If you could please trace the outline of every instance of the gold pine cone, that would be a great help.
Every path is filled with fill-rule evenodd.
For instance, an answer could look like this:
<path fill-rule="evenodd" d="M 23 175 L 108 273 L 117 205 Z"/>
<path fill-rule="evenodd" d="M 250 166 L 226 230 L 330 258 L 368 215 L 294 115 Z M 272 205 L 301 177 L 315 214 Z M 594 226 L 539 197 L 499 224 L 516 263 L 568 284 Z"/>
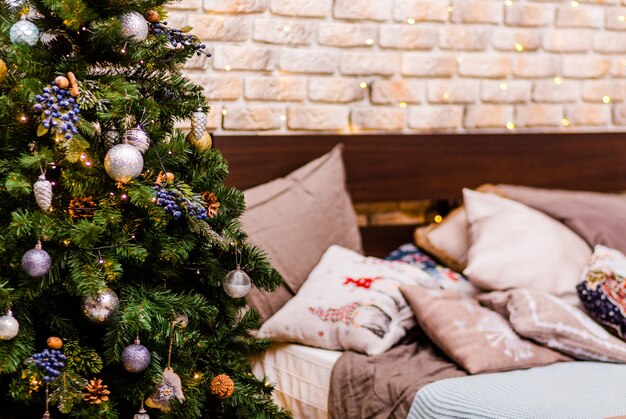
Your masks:
<path fill-rule="evenodd" d="M 84 399 L 86 401 L 90 404 L 100 404 L 109 400 L 110 391 L 108 390 L 108 386 L 103 384 L 101 379 L 94 378 L 85 386 Z"/>
<path fill-rule="evenodd" d="M 92 218 L 95 212 L 97 205 L 94 201 L 92 196 L 87 197 L 76 197 L 72 198 L 69 204 L 68 209 L 71 218 L 80 219 Z"/>
<path fill-rule="evenodd" d="M 201 195 L 207 209 L 207 215 L 211 218 L 215 217 L 219 213 L 220 204 L 217 197 L 214 193 L 208 192 L 202 192 Z"/>
<path fill-rule="evenodd" d="M 220 374 L 212 379 L 211 384 L 211 390 L 212 394 L 221 399 L 226 399 L 233 395 L 234 391 L 234 383 L 228 375 L 224 374 Z"/>

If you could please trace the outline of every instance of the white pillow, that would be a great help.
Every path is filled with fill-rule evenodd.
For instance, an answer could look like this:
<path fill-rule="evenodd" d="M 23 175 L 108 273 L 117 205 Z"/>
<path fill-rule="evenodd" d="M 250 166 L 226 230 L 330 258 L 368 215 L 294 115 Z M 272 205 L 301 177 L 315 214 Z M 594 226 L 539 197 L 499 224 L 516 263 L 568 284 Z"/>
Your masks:
<path fill-rule="evenodd" d="M 488 290 L 504 290 L 514 288 L 528 288 L 547 292 L 563 298 L 572 303 L 577 303 L 576 287 L 583 269 L 592 252 L 586 242 L 565 226 L 544 214 L 517 202 L 494 195 L 464 189 L 464 196 L 467 218 L 470 225 L 470 239 L 471 243 L 468 254 L 468 264 L 464 272 L 471 282 L 481 288 Z"/>
<path fill-rule="evenodd" d="M 402 262 L 394 262 L 363 256 L 353 251 L 337 246 L 330 246 L 295 297 L 263 324 L 257 335 L 278 341 L 295 342 L 331 350 L 351 350 L 372 355 L 383 353 L 405 335 L 406 330 L 415 324 L 412 311 L 405 301 L 399 289 L 402 285 L 420 285 L 430 288 L 440 288 L 435 280 L 418 268 Z"/>

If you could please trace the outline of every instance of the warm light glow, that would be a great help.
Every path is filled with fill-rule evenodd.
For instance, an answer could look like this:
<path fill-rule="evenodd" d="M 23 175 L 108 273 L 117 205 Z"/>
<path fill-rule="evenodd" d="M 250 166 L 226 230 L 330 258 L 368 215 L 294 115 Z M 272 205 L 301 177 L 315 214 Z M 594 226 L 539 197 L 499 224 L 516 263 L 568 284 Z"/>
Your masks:
<path fill-rule="evenodd" d="M 224 67 L 224 70 L 227 71 L 231 71 L 232 67 L 229 65 L 228 65 Z"/>
<path fill-rule="evenodd" d="M 447 99 L 446 100 L 450 99 L 451 95 L 449 91 L 448 93 L 447 91 L 442 94 L 443 99 Z"/>
<path fill-rule="evenodd" d="M 512 0 L 506 0 L 505 3 L 506 6 L 512 6 L 513 3 Z"/>
<path fill-rule="evenodd" d="M 290 27 L 288 26 L 284 26 L 283 29 L 284 32 L 288 32 L 290 31 Z"/>
<path fill-rule="evenodd" d="M 510 121 L 511 122 L 507 122 L 506 127 L 507 129 L 512 130 L 516 128 L 516 127 L 515 123 Z"/>
<path fill-rule="evenodd" d="M 55 181 L 51 181 L 51 185 L 54 186 L 56 186 L 56 182 Z"/>
<path fill-rule="evenodd" d="M 103 263 L 104 265 L 104 261 L 101 257 L 98 262 L 100 262 L 98 263 L 102 265 Z"/>
<path fill-rule="evenodd" d="M 374 44 L 374 40 L 370 38 L 366 39 L 365 43 L 368 45 L 372 45 Z"/>
<path fill-rule="evenodd" d="M 126 52 L 126 48 L 123 48 L 119 51 L 123 54 L 127 53 Z"/>
<path fill-rule="evenodd" d="M 85 160 L 87 158 L 86 153 L 85 155 L 84 153 L 80 155 L 80 159 L 83 160 Z"/>
<path fill-rule="evenodd" d="M 448 13 L 452 13 L 454 11 L 454 7 L 451 5 L 452 6 L 448 6 L 447 9 Z"/>
<path fill-rule="evenodd" d="M 508 85 L 505 83 L 501 83 L 499 87 L 500 87 L 500 89 L 504 91 L 508 90 Z"/>
<path fill-rule="evenodd" d="M 143 65 L 144 64 L 144 60 L 140 60 L 140 64 Z"/>
<path fill-rule="evenodd" d="M 524 51 L 524 46 L 522 44 L 518 43 L 516 43 L 515 47 L 516 51 L 520 52 Z"/>
<path fill-rule="evenodd" d="M 568 127 L 570 126 L 570 120 L 567 118 L 563 118 L 561 122 L 563 126 Z"/>
<path fill-rule="evenodd" d="M 284 115 L 280 115 L 280 120 L 285 121 L 287 118 L 287 116 L 283 114 Z"/>
<path fill-rule="evenodd" d="M 91 167 L 92 166 L 92 162 L 88 160 L 88 161 L 85 162 L 85 164 L 87 167 Z"/>
<path fill-rule="evenodd" d="M 436 223 L 441 223 L 443 221 L 443 217 L 441 215 L 437 214 L 436 216 L 435 214 L 434 221 Z"/>
<path fill-rule="evenodd" d="M 126 200 L 127 198 L 127 194 L 122 194 L 121 197 L 122 200 Z"/>
<path fill-rule="evenodd" d="M 626 21 L 626 16 L 622 15 L 620 15 L 619 17 L 618 15 L 618 19 L 621 23 L 622 22 Z"/>
<path fill-rule="evenodd" d="M 110 192 L 110 196 L 114 196 L 114 192 Z"/>
<path fill-rule="evenodd" d="M 361 82 L 359 86 L 363 89 L 367 88 L 368 86 L 367 82 L 363 81 L 364 82 Z"/>
<path fill-rule="evenodd" d="M 415 24 L 416 22 L 417 21 L 413 18 L 408 18 L 406 22 L 411 25 Z"/>
<path fill-rule="evenodd" d="M 400 102 L 399 105 L 400 108 L 405 109 L 407 108 L 408 104 L 405 102 Z"/>
<path fill-rule="evenodd" d="M 602 101 L 606 104 L 609 104 L 612 100 L 612 98 L 610 96 L 606 95 L 602 97 Z"/>
<path fill-rule="evenodd" d="M 203 376 L 203 374 L 199 372 L 195 372 L 193 375 L 193 378 L 197 380 L 202 378 Z"/>
<path fill-rule="evenodd" d="M 229 112 L 225 109 L 222 110 L 222 115 L 226 116 L 228 113 Z"/>
<path fill-rule="evenodd" d="M 560 85 L 562 82 L 562 78 L 558 76 L 557 75 L 554 79 L 554 83 L 558 85 Z"/>
<path fill-rule="evenodd" d="M 621 65 L 626 66 L 626 58 L 624 58 L 620 60 Z"/>
<path fill-rule="evenodd" d="M 463 61 L 463 57 L 459 56 L 457 56 L 456 59 L 457 63 L 461 64 Z"/>
<path fill-rule="evenodd" d="M 577 7 L 579 6 L 579 2 L 575 0 L 571 2 L 571 6 L 573 7 Z"/>
<path fill-rule="evenodd" d="M 23 123 L 27 122 L 27 117 L 26 115 L 22 115 L 20 119 L 21 122 Z"/>

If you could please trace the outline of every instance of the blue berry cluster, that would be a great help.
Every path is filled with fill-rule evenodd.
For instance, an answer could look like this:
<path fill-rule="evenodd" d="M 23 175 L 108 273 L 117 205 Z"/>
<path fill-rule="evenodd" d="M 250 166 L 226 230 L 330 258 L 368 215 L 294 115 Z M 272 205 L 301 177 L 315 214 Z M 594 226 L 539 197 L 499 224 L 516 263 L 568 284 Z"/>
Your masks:
<path fill-rule="evenodd" d="M 78 116 L 80 113 L 80 106 L 70 94 L 70 90 L 61 88 L 54 81 L 51 87 L 44 87 L 42 95 L 37 95 L 36 99 L 38 103 L 34 105 L 34 110 L 38 112 L 42 111 L 42 123 L 43 127 L 61 135 L 68 140 L 72 139 L 73 134 L 77 134 L 78 131 L 75 125 L 78 121 Z"/>
<path fill-rule="evenodd" d="M 179 220 L 185 213 L 189 217 L 198 220 L 206 220 L 208 218 L 207 210 L 201 205 L 188 199 L 183 193 L 175 189 L 167 189 L 161 186 L 155 186 L 156 194 L 156 204 L 159 206 L 164 207 L 166 213 L 170 214 L 174 219 Z"/>
<path fill-rule="evenodd" d="M 204 54 L 208 56 L 212 55 L 202 50 L 206 49 L 206 45 L 201 43 L 199 39 L 193 35 L 185 33 L 185 30 L 166 27 L 167 22 L 159 22 L 151 24 L 154 35 L 163 35 L 167 37 L 172 46 L 176 47 L 181 46 L 187 48 L 191 48 L 195 51 L 197 55 Z"/>
<path fill-rule="evenodd" d="M 52 382 L 60 375 L 61 371 L 65 366 L 66 356 L 58 350 L 50 349 L 45 349 L 40 353 L 35 354 L 31 357 L 35 365 L 43 371 L 44 375 L 44 382 L 48 383 Z"/>

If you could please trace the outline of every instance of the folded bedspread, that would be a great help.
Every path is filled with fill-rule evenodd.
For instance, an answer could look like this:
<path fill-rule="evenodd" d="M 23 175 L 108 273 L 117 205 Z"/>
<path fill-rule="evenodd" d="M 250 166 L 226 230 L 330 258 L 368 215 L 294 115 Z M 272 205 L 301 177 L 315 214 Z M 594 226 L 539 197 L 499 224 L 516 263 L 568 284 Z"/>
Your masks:
<path fill-rule="evenodd" d="M 449 418 L 462 419 L 466 418 L 479 419 L 521 418 L 526 419 L 542 418 L 559 419 L 585 419 L 604 418 L 626 414 L 626 365 L 590 362 L 569 362 L 523 370 L 470 376 L 454 379 L 440 381 L 424 387 L 418 392 L 408 415 L 408 419 L 442 419 Z"/>
<path fill-rule="evenodd" d="M 417 391 L 428 384 L 447 378 L 466 376 L 465 372 L 461 370 L 446 357 L 423 333 L 419 328 L 413 328 L 397 346 L 380 355 L 369 356 L 352 352 L 345 352 L 335 365 L 332 372 L 329 399 L 329 417 L 337 419 L 380 418 L 406 418 Z"/>

